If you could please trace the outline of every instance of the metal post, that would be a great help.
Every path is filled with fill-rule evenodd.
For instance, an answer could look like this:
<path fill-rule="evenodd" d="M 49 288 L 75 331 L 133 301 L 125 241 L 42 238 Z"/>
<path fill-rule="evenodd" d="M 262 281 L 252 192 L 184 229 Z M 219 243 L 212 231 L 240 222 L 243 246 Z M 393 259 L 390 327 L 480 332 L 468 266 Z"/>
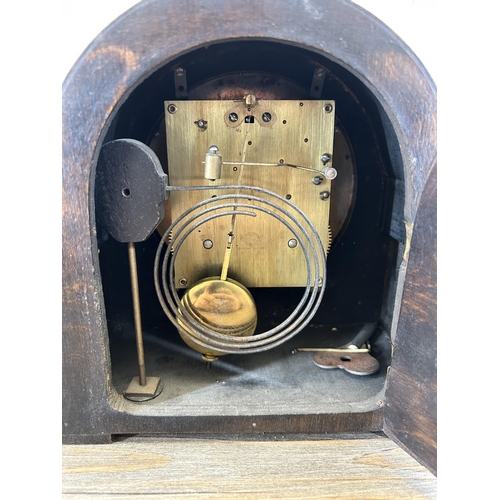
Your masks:
<path fill-rule="evenodd" d="M 131 285 L 133 304 L 134 319 L 139 369 L 139 381 L 141 386 L 146 386 L 146 375 L 142 329 L 139 289 L 136 256 L 135 246 L 133 242 L 128 242 L 128 250 L 131 281 Z"/>
<path fill-rule="evenodd" d="M 129 265 L 130 269 L 132 298 L 133 300 L 133 308 L 137 350 L 139 369 L 139 377 L 134 377 L 128 387 L 124 392 L 124 397 L 132 401 L 139 402 L 146 401 L 155 398 L 161 393 L 162 389 L 161 379 L 158 377 L 146 377 L 145 358 L 143 340 L 138 277 L 137 264 L 135 246 L 133 242 L 128 242 Z"/>

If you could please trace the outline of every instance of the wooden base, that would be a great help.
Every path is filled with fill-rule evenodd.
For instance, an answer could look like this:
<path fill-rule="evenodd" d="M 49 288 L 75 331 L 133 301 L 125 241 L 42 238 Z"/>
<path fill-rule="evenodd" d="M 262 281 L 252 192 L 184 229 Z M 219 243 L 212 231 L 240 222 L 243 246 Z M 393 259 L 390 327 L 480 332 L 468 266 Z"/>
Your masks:
<path fill-rule="evenodd" d="M 411 498 L 437 498 L 437 480 L 432 474 L 386 437 L 364 434 L 357 439 L 351 436 L 344 439 L 288 441 L 277 435 L 273 441 L 262 442 L 213 439 L 133 437 L 105 446 L 63 446 L 63 497 L 93 499 L 130 498 L 136 495 L 146 498 L 181 496 L 192 498 L 257 499 L 262 498 L 318 498 L 361 499 L 377 498 L 405 500 Z"/>

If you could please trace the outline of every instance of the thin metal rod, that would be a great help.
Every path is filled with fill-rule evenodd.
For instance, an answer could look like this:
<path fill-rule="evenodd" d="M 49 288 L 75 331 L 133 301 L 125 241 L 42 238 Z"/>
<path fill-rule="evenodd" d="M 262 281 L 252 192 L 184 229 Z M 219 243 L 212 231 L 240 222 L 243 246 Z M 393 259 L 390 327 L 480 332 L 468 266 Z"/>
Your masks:
<path fill-rule="evenodd" d="M 301 170 L 309 171 L 314 173 L 318 175 L 324 176 L 321 171 L 313 168 L 286 163 L 274 163 L 252 162 L 247 162 L 243 161 L 237 162 L 227 161 L 223 161 L 221 165 L 237 165 L 260 166 L 264 166 L 285 167 L 289 167 Z M 206 161 L 202 161 L 203 165 Z"/>
<path fill-rule="evenodd" d="M 231 224 L 230 231 L 228 234 L 226 244 L 226 249 L 224 255 L 221 272 L 221 277 L 219 278 L 223 281 L 226 281 L 228 272 L 232 248 L 232 243 L 234 235 L 232 231 L 234 227 L 235 215 L 233 214 L 231 218 Z"/>
<path fill-rule="evenodd" d="M 131 279 L 131 285 L 133 304 L 134 319 L 139 369 L 139 381 L 141 386 L 146 386 L 146 375 L 143 340 L 142 329 L 138 277 L 136 255 L 135 246 L 133 242 L 128 242 L 128 247 L 129 263 Z"/>
<path fill-rule="evenodd" d="M 297 348 L 292 351 L 293 352 L 326 352 L 349 353 L 365 353 L 369 352 L 369 349 L 354 348 L 348 349 L 350 348 Z"/>
<path fill-rule="evenodd" d="M 226 282 L 229 268 L 229 264 L 233 247 L 234 230 L 236 221 L 236 215 L 234 214 L 231 218 L 231 220 L 226 244 L 226 248 L 223 260 L 221 272 L 221 280 Z M 242 161 L 237 184 L 241 186 L 242 180 L 244 167 L 247 151 L 248 137 L 250 130 L 250 125 L 248 122 L 243 145 Z M 234 211 L 237 211 L 238 207 L 238 202 L 236 198 L 235 201 Z"/>
<path fill-rule="evenodd" d="M 368 341 L 373 334 L 377 328 L 377 323 L 367 323 L 363 325 L 360 331 L 353 340 L 348 344 L 354 348 L 359 348 Z"/>

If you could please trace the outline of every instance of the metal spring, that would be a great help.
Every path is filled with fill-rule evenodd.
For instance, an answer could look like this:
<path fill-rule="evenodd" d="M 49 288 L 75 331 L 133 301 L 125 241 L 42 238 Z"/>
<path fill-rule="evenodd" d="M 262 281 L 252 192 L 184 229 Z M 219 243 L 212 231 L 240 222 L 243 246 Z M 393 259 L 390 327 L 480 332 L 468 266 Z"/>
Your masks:
<path fill-rule="evenodd" d="M 264 194 L 281 202 L 298 214 L 310 231 L 308 232 L 296 216 L 274 203 L 261 197 L 234 193 L 207 199 L 195 205 L 178 217 L 164 233 L 157 250 L 154 263 L 154 278 L 157 295 L 163 310 L 172 323 L 177 326 L 179 318 L 195 332 L 195 336 L 191 334 L 198 344 L 208 349 L 215 349 L 226 354 L 255 353 L 271 349 L 287 341 L 306 327 L 316 312 L 322 300 L 325 290 L 321 283 L 326 283 L 326 256 L 319 235 L 311 222 L 301 210 L 284 198 L 271 191 L 253 186 L 235 185 L 223 186 L 167 186 L 169 191 L 200 190 L 245 190 Z M 206 222 L 221 217 L 237 215 L 242 216 L 256 216 L 255 211 L 260 211 L 278 220 L 288 228 L 297 240 L 304 254 L 307 267 L 307 283 L 302 298 L 292 313 L 281 324 L 270 330 L 250 337 L 229 337 L 209 329 L 194 320 L 182 304 L 176 290 L 174 279 L 174 263 L 182 244 L 191 233 Z M 192 213 L 210 204 L 214 205 L 191 216 Z M 251 201 L 266 205 L 274 210 L 249 203 Z M 166 244 L 167 247 L 162 259 L 161 254 Z M 226 200 L 234 200 L 227 203 L 220 203 Z M 211 213 L 223 209 L 223 212 Z M 237 200 L 245 201 L 238 204 Z M 190 335 L 186 328 L 186 334 Z"/>

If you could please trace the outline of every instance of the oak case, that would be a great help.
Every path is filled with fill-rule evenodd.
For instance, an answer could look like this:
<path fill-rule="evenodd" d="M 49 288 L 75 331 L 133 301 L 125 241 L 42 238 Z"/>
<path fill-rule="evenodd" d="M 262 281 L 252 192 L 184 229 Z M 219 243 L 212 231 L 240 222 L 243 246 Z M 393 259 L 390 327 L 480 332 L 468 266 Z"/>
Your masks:
<path fill-rule="evenodd" d="M 63 97 L 63 433 L 65 442 L 110 442 L 112 435 L 141 433 L 250 434 L 296 434 L 384 431 L 435 472 L 436 464 L 436 211 L 436 90 L 430 77 L 408 47 L 391 30 L 360 8 L 345 1 L 316 1 L 314 9 L 305 9 L 301 2 L 195 2 L 188 11 L 170 1 L 146 1 L 134 7 L 99 35 L 80 58 L 64 82 Z M 333 269 L 336 280 L 325 297 L 326 308 L 318 312 L 317 324 L 355 324 L 370 321 L 381 321 L 381 342 L 393 346 L 392 366 L 373 397 L 349 411 L 326 402 L 324 410 L 288 412 L 252 411 L 258 400 L 233 412 L 165 412 L 124 402 L 116 386 L 117 358 L 112 351 L 121 338 L 112 318 L 122 315 L 123 292 L 115 292 L 105 262 L 115 261 L 119 272 L 120 252 L 111 242 L 100 241 L 95 221 L 94 184 L 96 163 L 101 145 L 114 137 L 127 136 L 146 141 L 154 128 L 154 106 L 176 95 L 168 75 L 181 62 L 198 85 L 242 71 L 260 75 L 270 72 L 305 89 L 308 71 L 319 64 L 332 75 L 323 93 L 335 98 L 339 116 L 355 151 L 358 177 L 355 207 L 328 261 L 346 264 Z M 364 243 L 365 253 L 351 258 L 341 242 Z M 363 215 L 373 212 L 375 220 L 366 227 Z M 215 9 L 224 22 L 209 23 Z M 368 258 L 366 274 L 358 265 Z M 116 290 L 126 289 L 127 276 Z M 147 317 L 155 319 L 154 309 Z"/>

